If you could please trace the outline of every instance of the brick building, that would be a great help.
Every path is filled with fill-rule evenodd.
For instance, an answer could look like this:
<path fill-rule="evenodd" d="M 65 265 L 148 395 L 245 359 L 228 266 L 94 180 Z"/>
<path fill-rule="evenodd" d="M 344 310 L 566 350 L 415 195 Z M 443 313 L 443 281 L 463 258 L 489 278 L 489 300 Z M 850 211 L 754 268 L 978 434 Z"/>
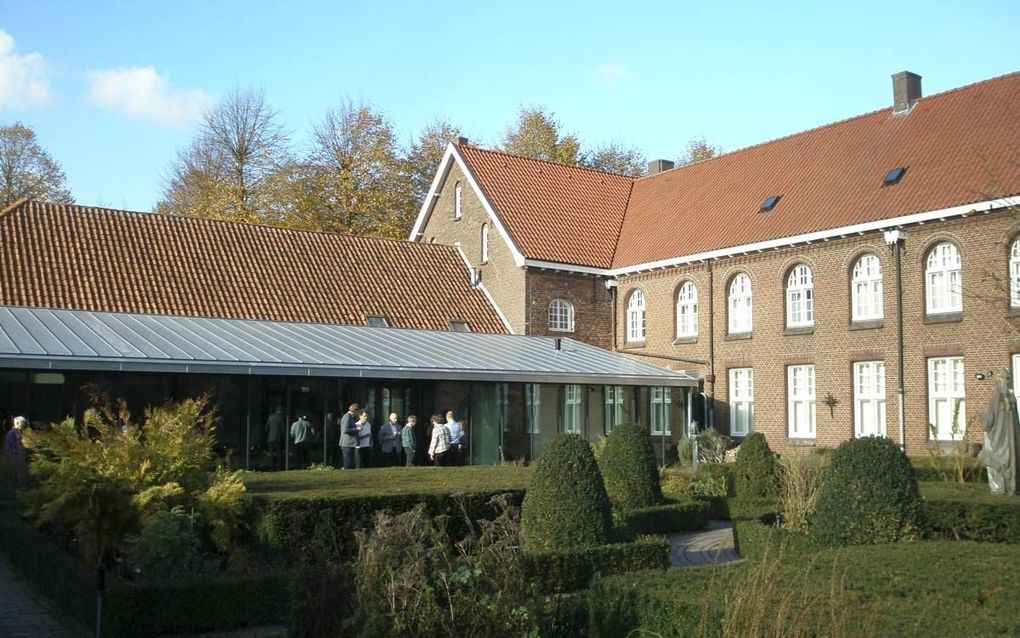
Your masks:
<path fill-rule="evenodd" d="M 894 106 L 678 168 L 663 159 L 650 164 L 650 176 L 636 179 L 475 148 L 462 139 L 449 147 L 410 239 L 456 245 L 513 331 L 528 334 L 563 334 L 700 375 L 705 401 L 693 411 L 701 420 L 738 437 L 753 429 L 764 432 L 774 447 L 831 446 L 853 436 L 880 434 L 905 443 L 908 454 L 924 454 L 929 444 L 981 439 L 979 416 L 992 386 L 991 371 L 1007 368 L 1020 377 L 1020 119 L 1020 74 L 1015 73 L 925 98 L 919 76 L 905 72 L 893 76 Z M 656 397 L 634 397 L 635 411 L 654 411 Z"/>

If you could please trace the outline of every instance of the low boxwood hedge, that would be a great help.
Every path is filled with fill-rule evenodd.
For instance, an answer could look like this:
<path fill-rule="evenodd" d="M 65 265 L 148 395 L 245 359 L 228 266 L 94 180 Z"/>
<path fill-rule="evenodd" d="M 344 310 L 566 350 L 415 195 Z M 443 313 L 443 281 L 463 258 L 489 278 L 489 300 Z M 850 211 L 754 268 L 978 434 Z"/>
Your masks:
<path fill-rule="evenodd" d="M 958 481 L 961 475 L 964 481 L 968 483 L 987 483 L 987 477 L 981 456 L 958 457 L 954 456 L 926 456 L 922 457 L 911 457 L 910 461 L 914 468 L 918 482 L 949 482 Z"/>
<path fill-rule="evenodd" d="M 968 540 L 999 543 L 1020 543 L 1020 497 L 1001 497 L 993 501 L 973 501 L 949 499 L 926 499 L 924 503 L 924 511 L 929 537 L 956 540 Z"/>
<path fill-rule="evenodd" d="M 708 523 L 710 512 L 710 503 L 700 500 L 688 500 L 690 501 L 671 502 L 655 506 L 635 509 L 620 515 L 620 523 L 631 530 L 635 534 L 662 534 L 703 529 Z"/>
<path fill-rule="evenodd" d="M 585 589 L 597 577 L 653 568 L 664 569 L 670 566 L 670 545 L 665 539 L 654 537 L 644 537 L 632 542 L 611 544 L 587 548 L 566 549 L 558 551 L 525 554 L 526 571 L 544 593 L 574 592 Z"/>

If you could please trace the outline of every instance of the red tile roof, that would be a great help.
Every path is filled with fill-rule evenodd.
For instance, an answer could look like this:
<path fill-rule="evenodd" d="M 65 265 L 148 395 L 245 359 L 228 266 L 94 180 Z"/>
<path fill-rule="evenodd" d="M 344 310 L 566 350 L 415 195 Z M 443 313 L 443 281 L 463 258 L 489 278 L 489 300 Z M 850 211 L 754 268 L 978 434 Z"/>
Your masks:
<path fill-rule="evenodd" d="M 448 330 L 450 319 L 466 320 L 473 331 L 502 333 L 507 331 L 483 292 L 470 286 L 468 270 L 454 247 L 303 231 L 257 225 L 28 201 L 19 202 L 0 213 L 0 305 L 120 312 L 364 325 L 366 315 L 385 315 L 394 327 Z"/>
<path fill-rule="evenodd" d="M 908 114 L 893 115 L 891 107 L 639 179 L 553 164 L 465 146 L 459 148 L 485 192 L 527 258 L 602 268 L 630 266 L 742 245 L 788 237 L 1020 194 L 1020 73 L 1015 73 L 920 99 Z M 899 166 L 909 167 L 899 184 L 883 187 L 884 175 Z M 758 211 L 763 201 L 772 195 L 782 196 L 775 208 L 765 214 Z"/>
<path fill-rule="evenodd" d="M 626 176 L 516 156 L 466 145 L 458 147 L 486 195 L 521 250 L 528 258 L 599 267 L 610 267 L 633 180 Z"/>

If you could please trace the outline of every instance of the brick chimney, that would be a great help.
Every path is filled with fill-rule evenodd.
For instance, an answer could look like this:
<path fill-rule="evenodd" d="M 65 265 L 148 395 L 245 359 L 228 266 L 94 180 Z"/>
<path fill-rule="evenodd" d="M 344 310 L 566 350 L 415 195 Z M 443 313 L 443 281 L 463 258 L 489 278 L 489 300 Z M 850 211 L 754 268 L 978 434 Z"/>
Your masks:
<path fill-rule="evenodd" d="M 675 165 L 673 161 L 664 159 L 657 159 L 648 162 L 648 174 L 653 175 L 668 170 L 673 169 Z"/>
<path fill-rule="evenodd" d="M 456 144 L 463 146 L 469 144 L 469 139 L 466 137 L 462 136 L 458 136 L 454 140 Z"/>
<path fill-rule="evenodd" d="M 894 92 L 894 101 L 893 114 L 901 114 L 908 113 L 917 101 L 922 97 L 921 80 L 921 76 L 908 71 L 904 71 L 892 75 L 893 88 Z"/>

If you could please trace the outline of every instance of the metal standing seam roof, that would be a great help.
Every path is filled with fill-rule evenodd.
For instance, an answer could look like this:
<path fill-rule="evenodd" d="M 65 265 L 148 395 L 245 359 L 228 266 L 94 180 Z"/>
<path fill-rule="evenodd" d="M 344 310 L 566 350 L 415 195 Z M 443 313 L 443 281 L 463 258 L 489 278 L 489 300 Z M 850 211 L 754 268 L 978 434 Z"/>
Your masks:
<path fill-rule="evenodd" d="M 557 351 L 553 337 L 468 333 L 344 325 L 96 312 L 92 311 L 0 306 L 0 367 L 72 370 L 132 371 L 183 373 L 254 374 L 346 377 L 675 386 L 695 386 L 698 381 L 689 375 L 632 359 L 567 338 L 561 339 L 561 349 Z"/>

